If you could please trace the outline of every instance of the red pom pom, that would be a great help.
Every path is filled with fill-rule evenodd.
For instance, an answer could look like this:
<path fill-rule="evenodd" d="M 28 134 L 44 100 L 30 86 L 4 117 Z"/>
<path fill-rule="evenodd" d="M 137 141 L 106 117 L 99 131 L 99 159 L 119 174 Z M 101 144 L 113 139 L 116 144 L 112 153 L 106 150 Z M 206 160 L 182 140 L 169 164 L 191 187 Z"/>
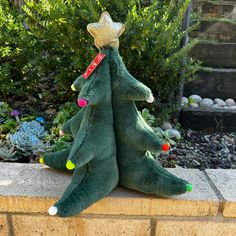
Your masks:
<path fill-rule="evenodd" d="M 77 101 L 79 106 L 82 107 L 88 106 L 87 105 L 87 101 L 84 99 L 80 99 Z"/>
<path fill-rule="evenodd" d="M 167 143 L 163 143 L 165 144 L 162 144 L 162 151 L 165 152 L 169 151 L 170 147 L 171 146 Z"/>

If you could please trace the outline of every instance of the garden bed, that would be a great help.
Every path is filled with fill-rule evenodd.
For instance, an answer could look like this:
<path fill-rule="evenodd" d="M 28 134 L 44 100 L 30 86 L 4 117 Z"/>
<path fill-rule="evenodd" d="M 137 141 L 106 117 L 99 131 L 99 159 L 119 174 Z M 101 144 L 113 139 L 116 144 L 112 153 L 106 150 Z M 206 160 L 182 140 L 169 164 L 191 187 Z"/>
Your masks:
<path fill-rule="evenodd" d="M 230 133 L 214 131 L 210 129 L 203 131 L 194 131 L 189 129 L 181 131 L 182 138 L 172 150 L 167 154 L 164 153 L 158 158 L 162 165 L 166 167 L 175 167 L 176 165 L 180 166 L 184 168 L 194 168 L 202 170 L 209 169 L 236 169 L 236 132 L 230 132 Z"/>

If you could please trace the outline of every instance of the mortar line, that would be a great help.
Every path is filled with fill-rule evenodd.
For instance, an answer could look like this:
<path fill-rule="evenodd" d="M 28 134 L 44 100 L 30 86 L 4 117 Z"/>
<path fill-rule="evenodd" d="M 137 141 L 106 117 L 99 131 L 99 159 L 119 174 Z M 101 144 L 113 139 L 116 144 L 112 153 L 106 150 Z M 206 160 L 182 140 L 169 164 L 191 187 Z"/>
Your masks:
<path fill-rule="evenodd" d="M 204 170 L 203 173 L 207 181 L 216 195 L 219 201 L 219 209 L 218 213 L 221 213 L 221 215 L 223 211 L 225 206 L 226 201 L 225 199 L 219 190 L 211 179 Z"/>
<path fill-rule="evenodd" d="M 12 219 L 10 214 L 6 214 L 7 223 L 8 227 L 8 236 L 14 236 L 14 232 Z"/>
<path fill-rule="evenodd" d="M 111 219 L 138 220 L 150 220 L 152 219 L 156 221 L 161 220 L 161 221 L 166 220 L 179 220 L 196 221 L 194 220 L 200 221 L 204 221 L 208 220 L 216 222 L 228 221 L 231 222 L 231 221 L 235 222 L 236 220 L 234 217 L 228 217 L 226 218 L 219 214 L 216 216 L 208 216 L 210 215 L 204 216 L 189 216 L 163 215 L 145 215 L 147 216 L 139 215 L 110 215 L 96 214 L 82 213 L 79 215 L 71 217 L 74 218 L 96 218 Z M 51 217 L 47 214 L 34 212 L 36 213 L 28 212 L 11 212 L 10 215 L 24 216 L 43 217 Z M 9 214 L 9 212 L 1 212 L 1 214 Z"/>
<path fill-rule="evenodd" d="M 150 218 L 150 236 L 155 236 L 156 235 L 156 231 L 157 219 L 155 219 L 151 217 Z"/>

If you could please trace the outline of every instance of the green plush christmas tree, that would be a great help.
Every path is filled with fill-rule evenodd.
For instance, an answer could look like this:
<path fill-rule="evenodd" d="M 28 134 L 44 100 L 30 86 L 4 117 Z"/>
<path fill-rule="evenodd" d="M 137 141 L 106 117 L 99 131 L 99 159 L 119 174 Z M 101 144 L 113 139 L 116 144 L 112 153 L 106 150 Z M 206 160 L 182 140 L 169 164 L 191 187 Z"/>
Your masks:
<path fill-rule="evenodd" d="M 53 215 L 57 214 L 63 217 L 79 214 L 83 210 L 95 202 L 109 194 L 117 185 L 119 179 L 116 158 L 116 146 L 113 122 L 113 115 L 111 99 L 111 83 L 109 63 L 110 50 L 104 50 L 96 57 L 97 59 L 90 66 L 85 73 L 76 80 L 76 89 L 80 90 L 78 98 L 78 104 L 83 108 L 64 125 L 64 132 L 70 132 L 74 138 L 73 144 L 65 150 L 47 154 L 40 159 L 40 163 L 44 163 L 49 166 L 56 169 L 63 170 L 67 169 L 74 170 L 72 181 L 61 198 L 53 206 L 49 208 L 49 214 Z"/>
<path fill-rule="evenodd" d="M 119 43 L 118 37 L 124 32 L 124 24 L 113 22 L 109 14 L 104 12 L 99 21 L 88 25 L 88 30 L 95 40 L 95 44 L 100 51 L 99 55 L 91 64 L 85 73 L 76 80 L 71 89 L 80 91 L 78 103 L 83 108 L 62 127 L 61 134 L 69 133 L 73 136 L 74 140 L 73 144 L 65 150 L 54 153 L 47 154 L 39 161 L 59 170 L 71 169 L 75 168 L 72 181 L 63 196 L 49 211 L 50 214 L 56 213 L 61 216 L 67 216 L 78 214 L 84 209 L 96 201 L 107 195 L 116 185 L 118 181 L 118 173 L 115 158 L 117 158 L 119 169 L 119 184 L 124 187 L 137 190 L 142 192 L 168 196 L 180 194 L 191 191 L 192 187 L 188 182 L 175 176 L 163 168 L 153 157 L 151 153 L 166 149 L 167 145 L 160 140 L 138 112 L 134 101 L 142 101 L 153 102 L 154 98 L 150 89 L 130 75 L 126 68 L 118 51 Z M 116 142 L 114 135 L 113 126 L 115 130 Z M 105 58 L 100 59 L 103 54 Z M 116 154 L 116 145 L 117 147 L 117 157 Z"/>

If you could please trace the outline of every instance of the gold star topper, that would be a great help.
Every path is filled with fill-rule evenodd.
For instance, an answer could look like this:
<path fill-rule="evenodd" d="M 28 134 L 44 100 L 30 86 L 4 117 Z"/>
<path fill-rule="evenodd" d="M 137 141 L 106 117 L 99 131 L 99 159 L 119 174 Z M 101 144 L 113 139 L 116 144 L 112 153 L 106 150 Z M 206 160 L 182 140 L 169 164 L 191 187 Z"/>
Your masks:
<path fill-rule="evenodd" d="M 119 41 L 118 37 L 124 32 L 125 28 L 124 24 L 117 22 L 113 22 L 112 18 L 108 12 L 103 12 L 99 20 L 99 22 L 88 24 L 87 29 L 90 34 L 94 37 L 95 46 L 99 49 L 101 49 L 105 46 L 109 46 L 118 48 L 119 46 Z"/>

